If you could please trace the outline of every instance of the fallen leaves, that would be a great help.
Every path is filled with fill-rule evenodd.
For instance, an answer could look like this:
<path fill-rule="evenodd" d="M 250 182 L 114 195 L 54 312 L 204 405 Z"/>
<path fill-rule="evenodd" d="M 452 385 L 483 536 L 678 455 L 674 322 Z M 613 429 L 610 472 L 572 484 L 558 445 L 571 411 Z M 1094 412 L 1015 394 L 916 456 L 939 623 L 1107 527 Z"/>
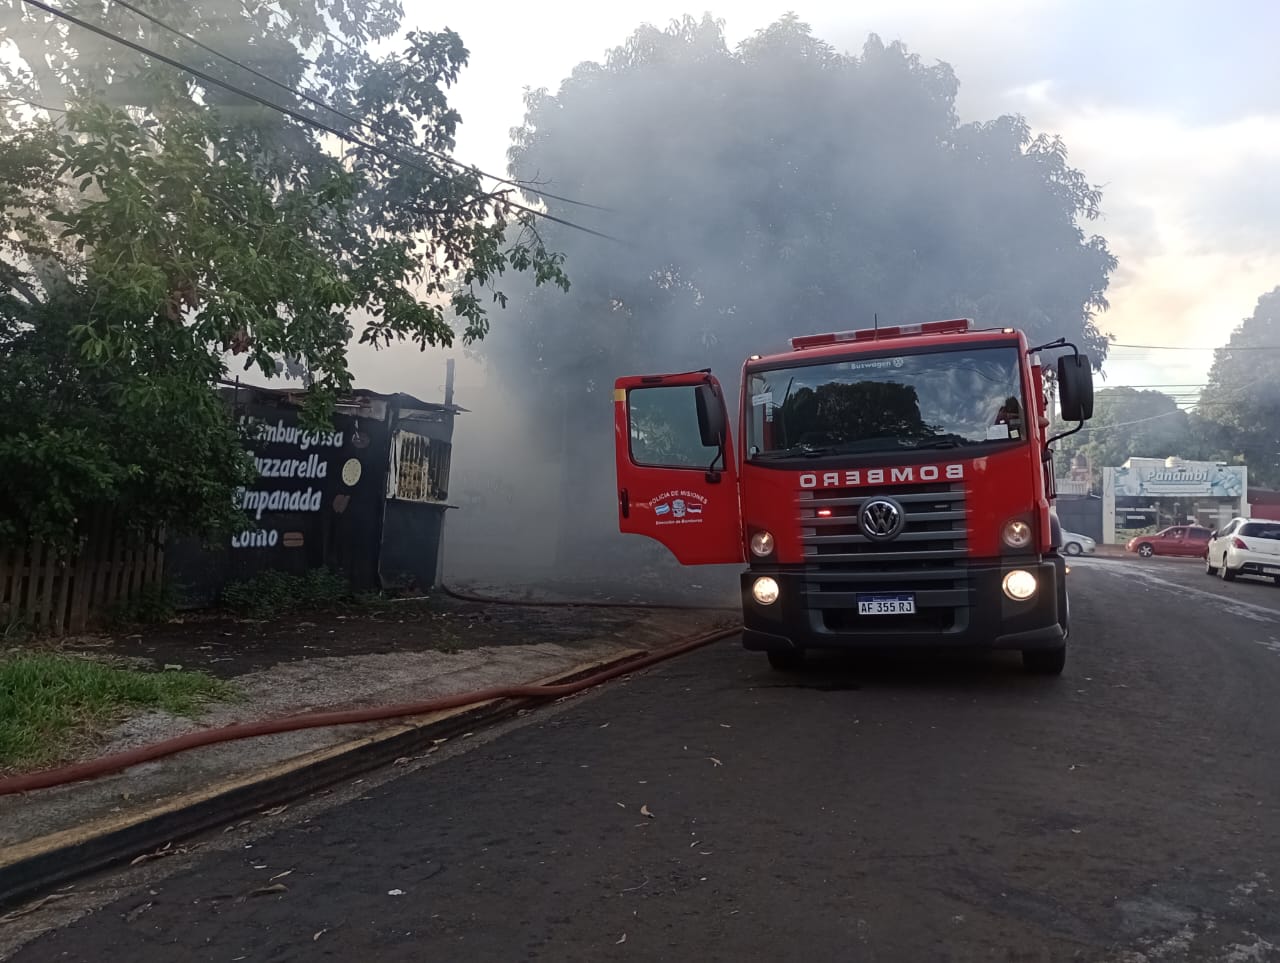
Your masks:
<path fill-rule="evenodd" d="M 72 894 L 64 893 L 55 893 L 44 897 L 26 906 L 8 913 L 0 917 L 0 924 L 6 924 L 22 917 L 38 911 L 51 902 L 65 898 Z"/>
<path fill-rule="evenodd" d="M 248 895 L 253 897 L 284 893 L 288 891 L 287 885 L 280 883 L 275 883 L 267 886 L 260 887 L 251 891 Z"/>
<path fill-rule="evenodd" d="M 283 804 L 261 812 L 260 815 L 265 816 L 273 816 L 280 815 L 288 809 L 288 804 Z"/>
<path fill-rule="evenodd" d="M 152 852 L 139 855 L 131 861 L 130 866 L 136 866 L 154 860 L 176 855 L 186 855 L 193 851 L 197 846 L 189 846 L 174 847 L 170 841 L 162 847 Z"/>
<path fill-rule="evenodd" d="M 654 813 L 650 811 L 647 805 L 642 805 L 640 809 L 640 813 L 641 815 L 651 819 L 656 818 Z"/>

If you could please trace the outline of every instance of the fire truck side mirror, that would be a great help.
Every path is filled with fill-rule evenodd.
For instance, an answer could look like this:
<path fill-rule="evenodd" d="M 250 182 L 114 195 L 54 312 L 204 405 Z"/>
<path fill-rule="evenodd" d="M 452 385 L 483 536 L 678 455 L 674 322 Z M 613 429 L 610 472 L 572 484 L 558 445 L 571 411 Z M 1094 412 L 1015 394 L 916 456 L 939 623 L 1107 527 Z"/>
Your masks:
<path fill-rule="evenodd" d="M 1076 354 L 1059 357 L 1057 364 L 1059 402 L 1063 419 L 1067 421 L 1083 422 L 1092 418 L 1093 410 L 1094 392 L 1092 370 L 1088 357 L 1082 354 Z"/>
<path fill-rule="evenodd" d="M 721 448 L 724 442 L 726 429 L 726 417 L 724 407 L 712 386 L 707 383 L 696 385 L 695 396 L 698 422 L 703 446 Z"/>

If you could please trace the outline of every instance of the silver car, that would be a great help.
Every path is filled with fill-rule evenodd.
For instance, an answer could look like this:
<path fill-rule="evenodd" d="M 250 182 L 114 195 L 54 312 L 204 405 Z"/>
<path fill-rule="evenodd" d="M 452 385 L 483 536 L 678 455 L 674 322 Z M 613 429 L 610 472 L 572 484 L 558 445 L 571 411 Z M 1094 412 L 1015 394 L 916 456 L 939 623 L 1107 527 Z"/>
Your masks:
<path fill-rule="evenodd" d="M 1280 585 L 1280 521 L 1240 517 L 1233 520 L 1221 530 L 1214 533 L 1208 543 L 1206 558 L 1206 574 L 1219 576 L 1229 582 L 1240 575 L 1271 577 Z"/>
<path fill-rule="evenodd" d="M 1061 531 L 1062 543 L 1061 549 L 1064 554 L 1071 556 L 1078 556 L 1084 554 L 1093 554 L 1097 547 L 1095 540 L 1085 535 L 1065 531 Z"/>

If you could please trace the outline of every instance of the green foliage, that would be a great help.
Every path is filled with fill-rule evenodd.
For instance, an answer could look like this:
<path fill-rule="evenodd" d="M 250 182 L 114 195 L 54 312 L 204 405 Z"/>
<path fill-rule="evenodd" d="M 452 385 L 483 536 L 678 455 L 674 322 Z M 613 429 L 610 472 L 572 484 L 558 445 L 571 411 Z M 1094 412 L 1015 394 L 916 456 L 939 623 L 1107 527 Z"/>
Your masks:
<path fill-rule="evenodd" d="M 625 212 L 626 251 L 549 226 L 546 239 L 573 264 L 575 288 L 563 299 L 530 292 L 520 301 L 511 337 L 484 346 L 483 352 L 506 383 L 555 385 L 530 399 L 528 414 L 542 446 L 565 445 L 572 478 L 609 472 L 610 425 L 599 416 L 602 394 L 619 374 L 711 368 L 731 384 L 749 353 L 781 350 L 794 335 L 862 327 L 970 316 L 985 326 L 1017 326 L 1043 342 L 1067 335 L 1101 363 L 1107 342 L 1096 322 L 1115 261 L 1104 240 L 1086 229 L 1099 212 L 1101 194 L 1069 161 L 1062 140 L 1034 133 L 1021 117 L 961 125 L 955 108 L 958 82 L 949 65 L 926 63 L 901 45 L 870 38 L 858 56 L 838 53 L 794 17 L 786 17 L 735 49 L 728 48 L 719 22 L 687 18 L 664 29 L 642 27 L 601 63 L 581 63 L 556 91 L 532 90 L 509 157 L 515 178 L 554 171 L 554 190 Z M 611 518 L 611 490 L 601 485 L 597 503 L 576 515 Z M 565 539 L 589 538 L 576 518 Z M 568 214 L 554 199 L 541 197 L 553 213 Z"/>
<path fill-rule="evenodd" d="M 488 189 L 479 172 L 449 162 L 459 118 L 444 94 L 468 60 L 461 39 L 453 32 L 407 34 L 398 53 L 376 59 L 362 47 L 397 33 L 403 11 L 396 0 L 287 0 L 276 8 L 138 0 L 143 7 L 179 29 L 199 35 L 291 87 L 306 83 L 348 117 L 376 122 L 381 132 L 354 131 L 381 149 L 338 141 L 294 119 L 76 29 L 54 29 L 31 9 L 0 23 L 0 38 L 17 54 L 0 65 L 12 108 L 0 124 L 0 394 L 7 415 L 0 433 L 0 473 L 18 485 L 0 512 L 0 541 L 32 534 L 68 548 L 89 511 L 109 503 L 141 529 L 159 524 L 212 537 L 236 529 L 235 490 L 250 480 L 250 464 L 211 389 L 234 357 L 269 378 L 284 368 L 308 375 L 307 423 L 325 424 L 335 399 L 353 385 L 347 357 L 352 338 L 381 347 L 406 342 L 422 347 L 477 341 L 489 331 L 488 300 L 506 303 L 497 281 L 508 271 L 526 272 L 534 284 L 568 288 L 561 255 L 545 247 L 529 214 L 514 209 L 507 190 Z M 71 0 L 61 7 L 217 75 L 226 75 L 183 41 L 116 6 Z M 316 108 L 271 85 L 243 74 L 236 82 L 292 111 L 316 114 Z M 48 119 L 16 104 L 24 100 L 53 109 Z"/>
<path fill-rule="evenodd" d="M 1082 451 L 1090 460 L 1096 483 L 1101 467 L 1121 465 L 1128 457 L 1178 457 L 1247 465 L 1250 487 L 1280 488 L 1280 353 L 1269 348 L 1280 343 L 1280 287 L 1261 297 L 1253 314 L 1234 330 L 1226 346 L 1217 350 L 1207 383 L 1192 414 L 1179 409 L 1174 399 L 1160 392 L 1122 388 L 1102 389 L 1096 393 L 1094 418 L 1084 431 L 1059 444 L 1059 471 L 1065 471 L 1070 459 Z"/>
<path fill-rule="evenodd" d="M 1189 446 L 1189 415 L 1178 407 L 1175 399 L 1159 391 L 1122 388 L 1102 388 L 1095 393 L 1094 416 L 1082 431 L 1057 443 L 1056 471 L 1065 476 L 1073 460 L 1080 452 L 1086 456 L 1093 471 L 1094 484 L 1100 484 L 1101 468 L 1121 466 L 1129 457 L 1195 457 Z"/>
<path fill-rule="evenodd" d="M 1250 486 L 1280 489 L 1280 350 L 1250 350 L 1280 345 L 1280 286 L 1260 298 L 1252 316 L 1244 320 L 1233 332 L 1226 346 L 1217 350 L 1201 400 L 1200 415 L 1194 427 L 1196 438 L 1216 451 L 1218 458 L 1248 465 Z"/>
<path fill-rule="evenodd" d="M 14 646 L 27 642 L 33 635 L 32 627 L 29 618 L 24 613 L 11 611 L 9 606 L 0 607 L 0 642 L 7 646 Z"/>
<path fill-rule="evenodd" d="M 1103 239 L 1083 229 L 1100 211 L 1101 193 L 1069 163 L 1062 139 L 1033 132 L 1019 116 L 961 125 L 954 108 L 958 82 L 947 64 L 927 65 L 899 43 L 886 45 L 873 35 L 857 57 L 838 54 L 790 15 L 731 51 L 717 21 L 686 18 L 664 31 L 644 26 L 601 64 L 581 64 L 556 92 L 532 91 L 510 158 L 517 178 L 554 170 L 556 191 L 625 210 L 629 255 L 551 226 L 547 233 L 569 257 L 579 282 L 568 300 L 529 299 L 516 338 L 494 360 L 524 376 L 565 378 L 583 393 L 624 372 L 712 366 L 732 372 L 751 351 L 773 349 L 795 334 L 854 327 L 970 316 L 986 325 L 1023 327 L 1034 340 L 1069 336 L 1102 363 L 1107 340 L 1095 323 L 1115 261 Z"/>
<path fill-rule="evenodd" d="M 223 589 L 222 606 L 242 616 L 260 619 L 272 619 L 300 610 L 328 609 L 357 601 L 347 580 L 329 569 L 317 568 L 300 575 L 273 570 L 266 570 L 248 580 L 230 583 Z"/>
<path fill-rule="evenodd" d="M 0 770 L 45 765 L 64 758 L 79 745 L 90 742 L 109 726 L 137 709 L 157 709 L 183 716 L 193 716 L 209 701 L 233 697 L 232 686 L 199 672 L 148 672 L 119 668 L 81 658 L 51 653 L 31 653 L 0 657 Z"/>
<path fill-rule="evenodd" d="M 229 413 L 209 387 L 216 369 L 206 354 L 194 352 L 182 329 L 141 331 L 128 357 L 111 355 L 95 362 L 83 357 L 74 319 L 85 302 L 68 297 L 27 310 L 23 321 L 0 315 L 0 345 L 7 357 L 0 369 L 0 403 L 7 416 L 0 420 L 0 472 L 5 476 L 7 497 L 0 505 L 0 542 L 32 536 L 69 551 L 81 531 L 81 521 L 108 506 L 142 538 L 164 525 L 173 533 L 209 533 L 243 528 L 243 514 L 235 505 L 235 489 L 253 480 L 253 462 L 243 449 Z"/>
<path fill-rule="evenodd" d="M 174 618 L 177 613 L 177 593 L 172 584 L 166 581 L 145 586 L 132 598 L 117 604 L 111 614 L 111 621 L 119 625 L 149 625 L 167 622 Z"/>

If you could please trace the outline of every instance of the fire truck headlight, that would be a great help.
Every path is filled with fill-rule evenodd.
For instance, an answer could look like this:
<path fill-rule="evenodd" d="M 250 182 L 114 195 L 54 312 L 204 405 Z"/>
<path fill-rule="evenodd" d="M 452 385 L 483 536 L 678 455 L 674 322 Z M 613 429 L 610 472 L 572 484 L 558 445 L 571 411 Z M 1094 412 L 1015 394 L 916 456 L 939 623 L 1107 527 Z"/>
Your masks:
<path fill-rule="evenodd" d="M 752 596 L 759 605 L 770 605 L 776 602 L 779 596 L 780 588 L 774 577 L 763 576 L 756 579 L 752 585 Z"/>
<path fill-rule="evenodd" d="M 750 541 L 750 547 L 753 554 L 760 557 L 765 557 L 771 555 L 774 549 L 774 538 L 770 532 L 762 530 L 752 535 Z"/>
<path fill-rule="evenodd" d="M 1029 523 L 1021 519 L 1014 519 L 1005 523 L 1002 532 L 1002 539 L 1008 548 L 1023 549 L 1030 545 L 1032 538 L 1032 529 Z"/>
<path fill-rule="evenodd" d="M 1003 590 L 1010 599 L 1017 601 L 1024 601 L 1034 596 L 1037 590 L 1037 578 L 1030 572 L 1018 569 L 1007 573 L 1003 580 Z"/>

